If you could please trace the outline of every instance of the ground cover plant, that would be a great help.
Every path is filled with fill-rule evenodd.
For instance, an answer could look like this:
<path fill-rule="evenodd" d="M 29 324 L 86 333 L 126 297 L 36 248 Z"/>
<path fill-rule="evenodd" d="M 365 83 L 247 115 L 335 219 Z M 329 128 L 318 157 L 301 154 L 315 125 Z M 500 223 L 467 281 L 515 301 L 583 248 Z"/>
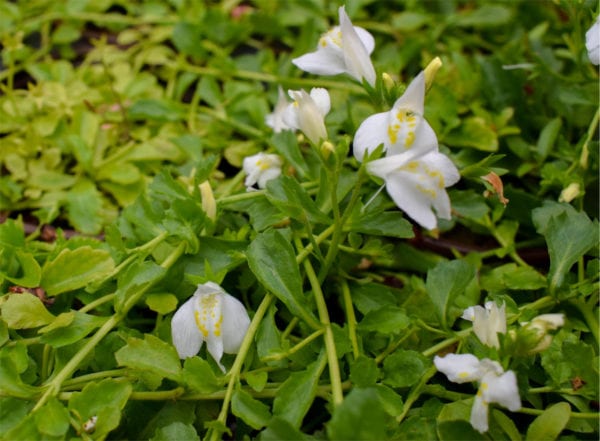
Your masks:
<path fill-rule="evenodd" d="M 0 439 L 218 439 L 445 440 L 598 439 L 598 389 L 598 46 L 597 3 L 592 1 L 380 1 L 270 0 L 205 2 L 200 0 L 126 1 L 37 0 L 0 3 L 0 220 Z"/>

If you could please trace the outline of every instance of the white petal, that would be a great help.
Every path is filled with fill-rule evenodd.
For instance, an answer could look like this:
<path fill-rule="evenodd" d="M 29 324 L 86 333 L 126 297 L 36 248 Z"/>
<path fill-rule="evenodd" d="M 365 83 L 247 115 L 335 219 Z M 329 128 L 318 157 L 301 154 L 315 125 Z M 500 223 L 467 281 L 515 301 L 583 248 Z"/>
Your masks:
<path fill-rule="evenodd" d="M 294 64 L 303 71 L 318 75 L 335 75 L 347 72 L 346 71 L 346 67 L 341 50 L 336 51 L 323 49 L 319 48 L 319 50 L 301 56 L 292 60 L 293 65 Z"/>
<path fill-rule="evenodd" d="M 206 283 L 198 285 L 196 290 L 193 295 L 199 295 L 197 296 L 217 293 L 225 293 L 225 291 L 217 284 L 213 282 L 206 282 Z"/>
<path fill-rule="evenodd" d="M 192 296 L 179 308 L 173 316 L 171 323 L 172 340 L 179 356 L 182 359 L 196 355 L 199 351 L 203 342 L 202 336 L 195 322 L 194 316 L 196 297 Z"/>
<path fill-rule="evenodd" d="M 473 330 L 474 332 L 482 343 L 488 346 L 498 348 L 499 346 L 499 342 L 496 329 L 493 323 L 490 322 L 488 312 L 483 307 L 479 306 L 475 308 L 475 317 L 473 323 Z"/>
<path fill-rule="evenodd" d="M 388 149 L 389 154 L 398 154 L 406 152 L 410 152 L 414 157 L 426 154 L 426 153 L 438 150 L 438 141 L 435 133 L 427 121 L 422 117 L 415 114 L 415 118 L 419 121 L 413 131 L 405 127 L 401 134 L 397 132 L 395 136 L 391 136 L 394 134 L 390 126 L 388 134 L 390 145 Z M 389 122 L 391 126 L 395 122 Z"/>
<path fill-rule="evenodd" d="M 558 329 L 564 325 L 564 314 L 544 314 L 537 316 L 531 321 L 531 325 L 538 328 L 542 329 L 545 331 Z"/>
<path fill-rule="evenodd" d="M 278 100 L 274 109 L 273 113 L 266 115 L 265 119 L 266 125 L 272 128 L 275 133 L 279 133 L 283 130 L 287 130 L 291 129 L 283 120 L 283 114 L 289 103 L 282 88 L 280 86 L 278 89 Z"/>
<path fill-rule="evenodd" d="M 298 106 L 294 103 L 290 103 L 282 113 L 282 119 L 285 124 L 289 127 L 295 130 L 300 129 L 299 116 L 299 111 Z"/>
<path fill-rule="evenodd" d="M 588 52 L 588 56 L 591 62 L 596 65 L 600 64 L 600 17 L 599 15 L 594 23 L 586 33 L 586 48 Z"/>
<path fill-rule="evenodd" d="M 312 97 L 303 90 L 300 91 L 300 96 L 296 101 L 298 109 L 297 114 L 299 128 L 314 144 L 318 144 L 322 140 L 327 139 L 327 133 L 324 122 L 322 110 L 327 107 L 328 93 L 326 98 L 322 90 L 314 93 L 320 103 L 318 107 Z"/>
<path fill-rule="evenodd" d="M 474 400 L 474 403 L 471 411 L 470 422 L 473 428 L 477 430 L 478 432 L 483 433 L 488 430 L 488 405 L 481 396 L 480 392 L 478 392 Z"/>
<path fill-rule="evenodd" d="M 521 402 L 518 389 L 516 376 L 514 372 L 510 370 L 499 376 L 494 373 L 489 373 L 484 376 L 481 381 L 480 389 L 483 399 L 489 403 L 497 403 L 506 408 L 512 411 L 518 411 L 521 407 Z"/>
<path fill-rule="evenodd" d="M 426 186 L 418 182 L 418 178 L 414 174 L 400 171 L 389 175 L 386 181 L 386 189 L 388 193 L 397 206 L 416 222 L 425 228 L 430 230 L 437 228 L 437 220 L 431 207 L 433 197 L 430 193 L 432 190 Z"/>
<path fill-rule="evenodd" d="M 244 305 L 237 299 L 230 295 L 224 295 L 222 304 L 223 320 L 221 328 L 223 339 L 223 349 L 225 353 L 233 354 L 238 352 L 244 337 L 250 324 L 250 319 Z"/>
<path fill-rule="evenodd" d="M 452 161 L 444 154 L 434 151 L 435 152 L 430 152 L 420 158 L 420 162 L 424 163 L 430 172 L 440 172 L 443 178 L 443 187 L 448 187 L 453 185 L 459 181 L 460 177 L 460 173 Z"/>
<path fill-rule="evenodd" d="M 366 50 L 369 55 L 373 52 L 375 45 L 375 41 L 372 35 L 366 30 L 361 27 L 353 26 L 358 36 Z"/>
<path fill-rule="evenodd" d="M 354 137 L 353 144 L 353 149 L 354 155 L 357 160 L 362 162 L 364 158 L 365 153 L 370 153 L 374 150 L 381 144 L 385 144 L 387 141 L 387 131 L 389 112 L 383 112 L 371 116 L 364 120 L 358 129 Z"/>
<path fill-rule="evenodd" d="M 271 180 L 276 178 L 281 175 L 281 168 L 270 168 L 266 170 L 258 177 L 257 184 L 260 189 L 262 189 L 266 188 L 267 182 Z"/>
<path fill-rule="evenodd" d="M 366 48 L 347 15 L 343 6 L 339 7 L 339 14 L 340 26 L 342 34 L 342 49 L 346 66 L 348 73 L 356 79 L 360 81 L 364 78 L 367 82 L 373 86 L 375 85 L 376 76 L 375 71 Z"/>
<path fill-rule="evenodd" d="M 476 305 L 477 306 L 472 306 L 465 309 L 461 317 L 463 319 L 473 322 L 475 315 L 474 309 L 478 306 Z"/>
<path fill-rule="evenodd" d="M 320 113 L 324 117 L 329 113 L 330 109 L 330 96 L 327 90 L 323 88 L 313 88 L 310 92 L 310 97 L 313 101 Z"/>
<path fill-rule="evenodd" d="M 462 383 L 480 380 L 482 373 L 480 367 L 480 361 L 473 354 L 448 354 L 444 357 L 434 356 L 434 363 L 438 371 L 444 373 L 450 381 L 457 383 Z"/>
<path fill-rule="evenodd" d="M 397 111 L 401 109 L 411 110 L 413 112 L 419 115 L 423 115 L 424 111 L 425 83 L 425 75 L 422 70 L 413 80 L 406 89 L 404 93 L 393 105 L 393 111 Z"/>

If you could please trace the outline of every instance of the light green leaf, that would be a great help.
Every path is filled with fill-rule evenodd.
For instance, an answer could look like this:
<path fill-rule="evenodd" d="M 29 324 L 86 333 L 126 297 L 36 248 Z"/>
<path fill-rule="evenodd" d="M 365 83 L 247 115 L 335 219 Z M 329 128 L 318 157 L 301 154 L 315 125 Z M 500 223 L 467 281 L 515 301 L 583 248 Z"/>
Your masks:
<path fill-rule="evenodd" d="M 289 216 L 301 221 L 306 218 L 312 223 L 320 223 L 329 225 L 332 221 L 324 214 L 320 211 L 316 204 L 310 197 L 302 186 L 293 178 L 286 176 L 282 176 L 279 178 L 268 181 L 266 196 L 269 201 Z"/>
<path fill-rule="evenodd" d="M 52 323 L 39 331 L 42 342 L 50 345 L 55 348 L 65 346 L 76 342 L 87 336 L 91 331 L 103 325 L 108 318 L 91 315 L 75 311 L 76 312 L 63 313 L 58 316 Z"/>
<path fill-rule="evenodd" d="M 34 328 L 51 323 L 55 318 L 46 308 L 38 297 L 27 293 L 21 294 L 12 294 L 7 296 L 7 300 L 0 305 L 0 310 L 2 313 L 2 317 L 10 329 L 23 329 Z"/>
<path fill-rule="evenodd" d="M 152 261 L 138 261 L 125 270 L 125 272 L 119 276 L 118 283 L 118 287 L 115 300 L 115 307 L 118 311 L 129 298 L 139 292 L 147 289 L 151 286 L 159 281 L 166 274 L 166 270 Z"/>
<path fill-rule="evenodd" d="M 559 402 L 549 407 L 531 423 L 527 431 L 526 441 L 552 441 L 558 438 L 558 437 L 569 421 L 571 413 L 571 409 L 569 404 L 565 402 Z"/>
<path fill-rule="evenodd" d="M 267 425 L 271 417 L 268 406 L 261 402 L 255 399 L 248 393 L 240 389 L 239 389 L 234 392 L 231 403 L 232 413 L 243 420 L 247 424 L 251 427 L 257 430 L 261 429 Z"/>
<path fill-rule="evenodd" d="M 537 144 L 537 150 L 540 160 L 544 160 L 552 150 L 558 135 L 562 126 L 562 121 L 560 117 L 556 117 L 548 122 L 544 127 L 541 132 Z"/>
<path fill-rule="evenodd" d="M 154 293 L 146 296 L 145 300 L 147 305 L 151 310 L 163 315 L 167 314 L 175 310 L 177 306 L 178 301 L 176 296 L 172 294 L 168 293 Z"/>
<path fill-rule="evenodd" d="M 175 348 L 171 345 L 150 334 L 145 334 L 144 340 L 132 337 L 127 339 L 127 344 L 115 353 L 115 357 L 119 365 L 151 372 L 156 375 L 178 381 L 181 379 L 181 365 Z"/>
<path fill-rule="evenodd" d="M 513 420 L 507 416 L 501 411 L 497 409 L 491 409 L 491 415 L 494 420 L 506 434 L 509 437 L 510 441 L 522 441 L 522 437 L 520 433 Z"/>
<path fill-rule="evenodd" d="M 20 265 L 20 276 L 18 277 L 10 276 L 4 273 L 4 277 L 15 285 L 30 288 L 36 287 L 40 285 L 41 275 L 42 274 L 40 266 L 32 254 L 19 249 L 17 249 L 15 255 Z"/>
<path fill-rule="evenodd" d="M 52 296 L 84 287 L 94 281 L 104 277 L 112 272 L 114 268 L 114 262 L 108 251 L 93 248 L 89 246 L 84 246 L 73 250 L 67 249 L 63 249 L 54 260 L 47 262 L 42 269 L 42 275 L 41 286 L 45 289 L 47 294 Z"/>
<path fill-rule="evenodd" d="M 402 308 L 394 306 L 386 306 L 374 311 L 368 312 L 360 322 L 359 325 L 359 329 L 365 331 L 375 331 L 383 334 L 398 333 L 405 329 L 410 324 L 410 320 Z"/>
<path fill-rule="evenodd" d="M 285 304 L 292 313 L 313 326 L 320 327 L 314 315 L 306 306 L 307 300 L 303 295 L 302 282 L 294 251 L 289 241 L 277 230 L 272 229 L 258 235 L 248 248 L 247 253 L 249 267 L 263 286 Z"/>
<path fill-rule="evenodd" d="M 53 437 L 60 437 L 65 435 L 70 426 L 68 410 L 55 398 L 51 398 L 46 404 L 35 412 L 34 416 L 34 420 L 38 430 L 41 433 Z"/>
<path fill-rule="evenodd" d="M 182 374 L 183 376 L 183 381 L 189 389 L 195 392 L 208 394 L 216 391 L 221 388 L 221 384 L 207 361 L 198 357 L 190 357 L 185 360 Z"/>

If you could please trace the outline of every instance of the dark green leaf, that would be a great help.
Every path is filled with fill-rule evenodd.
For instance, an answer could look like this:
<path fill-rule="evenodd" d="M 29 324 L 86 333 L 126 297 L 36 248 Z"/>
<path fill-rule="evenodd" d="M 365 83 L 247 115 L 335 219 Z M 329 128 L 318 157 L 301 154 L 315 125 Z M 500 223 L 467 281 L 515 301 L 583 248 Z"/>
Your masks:
<path fill-rule="evenodd" d="M 269 230 L 258 235 L 250 245 L 247 251 L 248 261 L 250 268 L 262 285 L 284 303 L 291 312 L 304 320 L 312 326 L 319 327 L 318 323 L 312 312 L 306 306 L 307 302 L 303 295 L 302 282 L 294 251 L 288 240 L 277 230 Z"/>
<path fill-rule="evenodd" d="M 182 375 L 183 373 L 183 381 L 189 389 L 195 392 L 208 394 L 216 391 L 220 389 L 221 385 L 215 374 L 206 360 L 198 357 L 190 357 L 185 360 Z"/>
<path fill-rule="evenodd" d="M 373 358 L 369 358 L 361 354 L 350 366 L 350 379 L 355 386 L 360 387 L 374 386 L 379 376 L 379 370 L 376 362 Z"/>
<path fill-rule="evenodd" d="M 260 435 L 260 441 L 271 441 L 294 440 L 302 441 L 306 438 L 303 433 L 291 424 L 285 419 L 278 417 L 273 417 L 264 431 Z"/>
<path fill-rule="evenodd" d="M 239 389 L 234 392 L 231 403 L 232 409 L 232 413 L 243 420 L 247 424 L 251 427 L 257 430 L 261 429 L 267 425 L 271 417 L 268 406 L 261 402 L 255 399 L 248 393 L 240 389 Z"/>
<path fill-rule="evenodd" d="M 368 213 L 351 222 L 349 226 L 350 231 L 360 232 L 361 233 L 400 238 L 412 238 L 414 235 L 412 225 L 403 216 L 399 211 L 390 212 Z"/>
<path fill-rule="evenodd" d="M 144 290 L 161 280 L 166 273 L 165 269 L 153 262 L 149 261 L 140 261 L 131 265 L 118 279 L 118 287 L 115 300 L 115 308 L 120 309 L 128 298 L 142 290 Z"/>
<path fill-rule="evenodd" d="M 282 176 L 279 178 L 268 181 L 266 196 L 269 201 L 289 216 L 300 220 L 307 219 L 312 223 L 330 224 L 331 220 L 326 215 L 321 212 L 302 186 L 293 178 L 286 176 Z"/>
<path fill-rule="evenodd" d="M 359 329 L 366 331 L 375 331 L 384 334 L 396 333 L 400 332 L 408 327 L 410 323 L 410 320 L 402 308 L 391 306 L 386 306 L 376 310 L 368 312 L 360 322 L 359 325 Z"/>
<path fill-rule="evenodd" d="M 430 363 L 429 360 L 424 357 L 418 352 L 411 350 L 398 350 L 385 359 L 383 369 L 385 374 L 383 382 L 393 387 L 409 387 L 416 383 L 422 376 Z"/>
<path fill-rule="evenodd" d="M 352 440 L 370 440 L 377 441 L 388 439 L 386 427 L 390 420 L 389 416 L 384 410 L 376 391 L 371 388 L 365 389 L 355 388 L 345 398 L 342 404 L 334 409 L 332 418 L 326 426 L 329 439 L 333 441 Z"/>

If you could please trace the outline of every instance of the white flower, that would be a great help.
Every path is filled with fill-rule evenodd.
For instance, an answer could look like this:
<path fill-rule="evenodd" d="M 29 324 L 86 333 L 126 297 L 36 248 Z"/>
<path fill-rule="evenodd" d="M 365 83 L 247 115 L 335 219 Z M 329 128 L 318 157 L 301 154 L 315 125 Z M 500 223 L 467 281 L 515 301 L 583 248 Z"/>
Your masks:
<path fill-rule="evenodd" d="M 432 151 L 420 157 L 415 157 L 409 153 L 398 154 L 372 161 L 367 164 L 367 171 L 371 174 L 382 178 L 385 182 L 386 190 L 397 206 L 415 221 L 425 228 L 432 229 L 437 228 L 437 220 L 433 210 L 434 208 L 438 217 L 445 219 L 451 219 L 450 201 L 445 188 L 457 182 L 460 176 L 457 169 L 448 157 L 436 151 Z"/>
<path fill-rule="evenodd" d="M 347 73 L 359 81 L 366 80 L 371 86 L 375 86 L 376 74 L 370 56 L 374 48 L 374 40 L 371 34 L 362 28 L 353 26 L 343 6 L 339 8 L 340 25 L 333 28 L 321 36 L 318 46 L 316 51 L 304 55 L 291 61 L 299 68 L 307 72 L 320 75 L 335 75 L 343 73 Z"/>
<path fill-rule="evenodd" d="M 589 29 L 586 33 L 586 48 L 588 52 L 588 57 L 593 64 L 598 65 L 600 64 L 600 15 L 599 15 L 593 25 Z"/>
<path fill-rule="evenodd" d="M 538 343 L 528 352 L 534 354 L 535 353 L 540 352 L 548 348 L 552 341 L 552 336 L 548 334 L 548 331 L 555 330 L 564 325 L 564 315 L 559 313 L 553 314 L 543 314 L 535 317 L 529 322 L 523 323 L 524 330 L 531 332 Z"/>
<path fill-rule="evenodd" d="M 412 156 L 417 156 L 438 149 L 438 142 L 434 131 L 424 118 L 425 74 L 423 70 L 409 85 L 404 93 L 394 104 L 390 111 L 376 114 L 369 117 L 361 124 L 355 135 L 353 142 L 354 155 L 358 161 L 362 161 L 366 152 L 370 153 L 382 143 L 387 156 L 404 153 L 408 153 Z"/>
<path fill-rule="evenodd" d="M 273 113 L 269 114 L 265 117 L 265 121 L 266 125 L 272 128 L 275 133 L 278 133 L 284 130 L 291 130 L 292 128 L 287 125 L 283 120 L 283 114 L 289 103 L 282 88 L 280 86 L 278 89 L 278 100 L 275 106 Z"/>
<path fill-rule="evenodd" d="M 327 133 L 324 121 L 324 117 L 330 111 L 330 99 L 329 94 L 326 89 L 320 88 L 313 88 L 309 94 L 303 90 L 296 91 L 292 90 L 288 91 L 289 95 L 294 102 L 288 105 L 283 114 L 283 120 L 290 128 L 301 130 L 314 144 L 318 144 L 320 140 L 327 140 Z"/>
<path fill-rule="evenodd" d="M 478 305 L 465 309 L 463 313 L 462 318 L 473 322 L 473 330 L 481 342 L 488 346 L 498 348 L 499 342 L 497 334 L 501 333 L 505 334 L 507 329 L 506 320 L 505 303 L 499 309 L 495 302 L 486 302 L 484 307 Z"/>
<path fill-rule="evenodd" d="M 281 173 L 282 161 L 278 155 L 260 152 L 258 154 L 248 157 L 243 160 L 243 169 L 246 174 L 245 185 L 249 191 L 256 183 L 261 190 L 266 187 L 267 181 L 277 178 Z"/>
<path fill-rule="evenodd" d="M 434 361 L 437 370 L 445 374 L 450 381 L 460 383 L 476 381 L 480 384 L 471 412 L 470 422 L 473 427 L 481 433 L 488 431 L 488 408 L 490 403 L 497 403 L 513 412 L 521 409 L 521 404 L 516 377 L 513 371 L 504 372 L 500 364 L 489 359 L 479 360 L 471 354 L 449 354 L 443 357 L 435 356 Z"/>
<path fill-rule="evenodd" d="M 227 293 L 217 284 L 209 282 L 198 286 L 193 296 L 182 305 L 173 316 L 171 326 L 173 343 L 181 359 L 191 357 L 197 354 L 204 342 L 206 342 L 208 351 L 224 373 L 225 369 L 220 363 L 223 353 L 233 354 L 238 352 L 250 323 L 249 317 L 242 303 Z"/>

